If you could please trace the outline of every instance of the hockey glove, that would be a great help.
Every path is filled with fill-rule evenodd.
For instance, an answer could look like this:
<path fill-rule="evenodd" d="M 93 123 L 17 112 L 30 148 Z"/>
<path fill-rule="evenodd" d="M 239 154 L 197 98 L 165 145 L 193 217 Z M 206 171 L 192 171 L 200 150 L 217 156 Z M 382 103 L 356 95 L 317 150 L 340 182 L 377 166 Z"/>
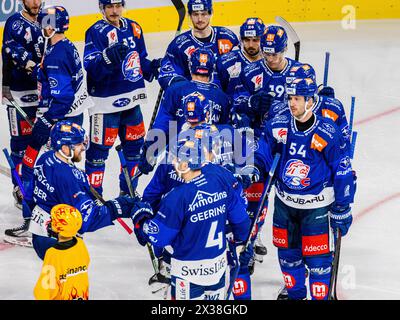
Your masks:
<path fill-rule="evenodd" d="M 131 217 L 134 225 L 134 231 L 138 241 L 140 245 L 144 246 L 148 242 L 146 229 L 147 231 L 149 227 L 149 223 L 145 220 L 155 217 L 154 216 L 151 206 L 146 202 L 138 202 L 135 207 L 132 211 Z"/>
<path fill-rule="evenodd" d="M 161 65 L 162 58 L 158 58 L 160 59 L 153 59 L 150 64 L 150 68 L 155 79 L 158 79 L 159 73 L 159 72 Z"/>
<path fill-rule="evenodd" d="M 330 98 L 335 98 L 335 92 L 333 88 L 328 86 L 325 87 L 322 83 L 318 88 L 318 95 L 323 96 Z"/>
<path fill-rule="evenodd" d="M 349 205 L 345 206 L 339 206 L 334 203 L 331 207 L 329 212 L 330 218 L 330 222 L 333 229 L 337 229 L 337 227 L 340 231 L 342 236 L 346 235 L 352 223 L 353 218 L 352 216 L 351 209 Z"/>
<path fill-rule="evenodd" d="M 44 115 L 42 116 L 37 118 L 37 119 L 32 129 L 32 145 L 35 149 L 39 149 L 42 146 L 46 144 L 50 136 L 50 132 L 54 122 L 53 120 L 48 118 Z"/>
<path fill-rule="evenodd" d="M 108 66 L 115 67 L 119 67 L 129 51 L 130 50 L 128 46 L 122 43 L 115 43 L 108 47 L 108 48 L 104 49 L 102 54 L 105 62 Z"/>
<path fill-rule="evenodd" d="M 146 141 L 145 141 L 142 147 L 140 154 L 140 159 L 138 164 L 138 168 L 140 172 L 146 175 L 153 171 L 155 164 L 155 158 L 152 156 L 147 156 L 147 152 L 149 148 L 152 144 L 152 142 Z"/>
<path fill-rule="evenodd" d="M 2 104 L 5 105 L 9 105 L 11 101 L 15 100 L 14 99 L 12 96 L 9 86 L 2 86 Z"/>
<path fill-rule="evenodd" d="M 262 119 L 268 113 L 271 106 L 275 98 L 275 93 L 271 92 L 267 93 L 266 91 L 262 90 L 259 91 L 251 96 L 248 102 L 249 109 L 249 113 L 253 115 L 253 116 L 257 115 L 261 117 Z"/>
<path fill-rule="evenodd" d="M 121 196 L 114 199 L 105 202 L 105 206 L 110 210 L 111 215 L 111 219 L 112 221 L 118 218 L 130 218 L 131 216 L 131 212 L 134 208 L 136 204 L 139 200 L 138 198 L 133 198 L 126 196 Z"/>
<path fill-rule="evenodd" d="M 244 252 L 240 253 L 239 257 L 240 269 L 244 270 L 248 270 L 248 267 L 250 262 L 254 255 L 254 250 L 252 245 L 249 245 Z"/>
<path fill-rule="evenodd" d="M 250 128 L 251 126 L 251 120 L 249 116 L 245 114 L 233 113 L 231 117 L 231 121 L 232 125 L 235 129 L 246 128 Z"/>

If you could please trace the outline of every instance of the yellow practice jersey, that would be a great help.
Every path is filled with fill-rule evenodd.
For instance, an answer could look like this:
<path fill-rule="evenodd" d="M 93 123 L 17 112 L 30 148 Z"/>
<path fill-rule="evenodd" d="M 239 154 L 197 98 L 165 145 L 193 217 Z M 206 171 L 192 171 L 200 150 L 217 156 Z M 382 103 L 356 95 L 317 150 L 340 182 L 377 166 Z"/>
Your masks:
<path fill-rule="evenodd" d="M 78 238 L 74 238 L 67 243 L 58 243 L 46 252 L 40 277 L 34 289 L 34 295 L 37 300 L 88 300 L 89 296 L 89 289 L 88 270 L 90 259 L 87 249 L 82 239 Z"/>

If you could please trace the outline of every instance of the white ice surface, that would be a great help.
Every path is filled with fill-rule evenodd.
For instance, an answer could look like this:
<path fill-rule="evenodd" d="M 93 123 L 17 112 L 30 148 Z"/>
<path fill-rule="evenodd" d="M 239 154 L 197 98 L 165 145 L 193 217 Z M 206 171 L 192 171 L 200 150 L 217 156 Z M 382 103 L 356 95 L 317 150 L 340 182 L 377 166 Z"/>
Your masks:
<path fill-rule="evenodd" d="M 355 220 L 349 234 L 342 241 L 341 266 L 339 276 L 339 297 L 343 299 L 400 299 L 400 281 L 398 275 L 400 267 L 400 218 L 399 214 L 400 202 L 399 142 L 400 132 L 400 71 L 398 60 L 400 53 L 400 20 L 386 21 L 358 21 L 356 30 L 342 30 L 340 22 L 322 23 L 303 23 L 294 25 L 302 41 L 300 60 L 312 64 L 317 71 L 318 83 L 322 82 L 325 51 L 331 52 L 329 81 L 335 88 L 337 97 L 342 100 L 349 115 L 351 95 L 356 96 L 355 128 L 359 133 L 354 166 L 358 173 L 358 188 L 354 212 Z M 146 249 L 139 246 L 135 238 L 127 234 L 118 224 L 84 236 L 91 256 L 90 275 L 90 299 L 154 299 L 146 283 L 152 274 L 152 267 Z M 1 240 L 5 229 L 15 226 L 21 222 L 21 214 L 13 205 L 10 180 L 0 174 L 0 299 L 33 299 L 32 291 L 40 272 L 41 262 L 32 249 L 4 245 Z M 261 236 L 269 251 L 262 265 L 257 263 L 253 281 L 253 299 L 275 299 L 282 282 L 275 249 L 271 243 L 271 220 L 272 214 L 270 210 Z M 105 180 L 105 198 L 117 197 L 119 164 L 116 152 L 111 150 Z M 147 46 L 151 57 L 160 57 L 174 33 L 168 33 L 146 35 Z M 148 86 L 151 101 L 143 111 L 145 120 L 148 125 L 158 92 L 158 85 L 153 83 Z M 3 108 L 0 120 L 0 147 L 8 147 L 8 128 L 6 112 Z M 357 125 L 357 122 L 393 109 L 398 110 L 386 115 Z M 150 178 L 143 177 L 138 189 L 141 193 Z M 4 157 L 0 155 L 0 164 L 6 165 Z M 290 46 L 289 55 L 294 56 Z"/>

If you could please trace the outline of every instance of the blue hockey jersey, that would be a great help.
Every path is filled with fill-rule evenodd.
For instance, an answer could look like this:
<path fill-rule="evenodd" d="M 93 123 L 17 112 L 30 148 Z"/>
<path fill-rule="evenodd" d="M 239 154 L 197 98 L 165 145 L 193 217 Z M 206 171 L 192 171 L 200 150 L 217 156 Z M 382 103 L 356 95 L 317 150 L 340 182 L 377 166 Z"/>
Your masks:
<path fill-rule="evenodd" d="M 350 152 L 350 137 L 349 128 L 344 108 L 341 102 L 337 99 L 324 96 L 316 96 L 312 111 L 317 115 L 327 118 L 331 120 L 335 123 L 342 134 L 343 139 L 346 145 L 346 149 Z M 290 117 L 290 112 L 288 102 L 283 102 L 275 101 L 271 107 L 270 111 L 269 111 L 267 120 L 271 120 L 273 118 L 283 114 Z"/>
<path fill-rule="evenodd" d="M 33 199 L 36 205 L 32 212 L 32 216 L 30 226 L 30 231 L 35 234 L 42 236 L 47 236 L 47 225 L 50 221 L 50 212 L 53 206 L 63 203 L 68 204 L 78 209 L 82 215 L 82 226 L 78 233 L 90 232 L 113 224 L 112 220 L 117 217 L 112 217 L 110 210 L 105 206 L 99 206 L 94 202 L 94 198 L 90 192 L 90 186 L 86 174 L 74 166 L 63 162 L 57 158 L 54 151 L 49 151 L 40 157 L 35 166 L 34 171 L 35 176 L 33 190 Z"/>
<path fill-rule="evenodd" d="M 89 93 L 93 98 L 95 106 L 89 110 L 90 114 L 99 113 L 112 113 L 130 109 L 138 105 L 144 105 L 147 101 L 147 95 L 144 80 L 151 81 L 153 77 L 150 66 L 151 61 L 147 59 L 148 54 L 146 48 L 142 29 L 138 23 L 132 20 L 125 18 L 121 18 L 121 28 L 116 27 L 104 20 L 99 20 L 86 31 L 85 39 L 84 62 L 84 66 L 87 72 L 87 85 Z M 121 65 L 107 65 L 103 57 L 103 51 L 111 45 L 118 42 L 123 43 L 130 47 L 131 50 Z"/>
<path fill-rule="evenodd" d="M 28 20 L 20 13 L 15 13 L 5 22 L 2 48 L 3 70 L 3 86 L 9 86 L 13 97 L 18 105 L 22 107 L 37 106 L 38 104 L 37 81 L 35 72 L 29 75 L 24 67 L 29 60 L 39 64 L 41 61 L 44 49 L 44 39 L 41 32 L 41 26 L 37 23 L 32 22 Z"/>
<path fill-rule="evenodd" d="M 272 71 L 267 65 L 264 59 L 258 61 L 250 64 L 246 67 L 245 67 L 240 76 L 241 81 L 243 85 L 243 91 L 239 92 L 236 97 L 234 106 L 235 112 L 241 113 L 245 113 L 248 108 L 248 103 L 249 97 L 261 89 L 265 90 L 267 92 L 274 92 L 276 95 L 275 100 L 283 102 L 285 99 L 285 90 L 286 78 L 289 74 L 292 67 L 300 64 L 294 60 L 286 58 L 288 63 L 282 71 L 278 72 Z"/>
<path fill-rule="evenodd" d="M 43 63 L 38 72 L 39 106 L 42 108 L 48 108 L 45 114 L 49 119 L 61 119 L 82 114 L 85 110 L 93 105 L 86 89 L 82 65 L 78 51 L 72 42 L 65 38 L 55 44 L 47 47 Z"/>
<path fill-rule="evenodd" d="M 235 240 L 244 242 L 249 231 L 250 221 L 246 211 L 246 202 L 242 196 L 243 192 L 239 184 L 230 172 L 219 166 L 208 164 L 201 169 L 201 175 L 189 182 L 175 188 L 162 200 L 159 210 L 154 218 L 145 222 L 143 226 L 143 230 L 152 244 L 161 247 L 171 245 L 173 249 L 171 264 L 171 275 L 182 278 L 199 285 L 209 285 L 216 284 L 225 272 L 227 265 L 225 228 L 227 220 L 232 226 Z"/>
<path fill-rule="evenodd" d="M 337 126 L 329 119 L 317 116 L 312 126 L 304 132 L 297 130 L 294 118 L 284 114 L 276 117 L 266 124 L 264 135 L 273 153 L 280 152 L 281 158 L 277 170 L 277 179 L 276 183 L 277 195 L 285 204 L 291 207 L 302 209 L 318 208 L 330 205 L 334 201 L 339 205 L 344 206 L 352 202 L 354 188 L 351 164 L 348 154 L 343 145 L 343 138 Z"/>
<path fill-rule="evenodd" d="M 156 118 L 152 129 L 158 129 L 163 131 L 168 136 L 170 130 L 174 130 L 176 127 L 176 133 L 180 132 L 185 121 L 182 103 L 183 99 L 190 94 L 198 92 L 208 99 L 211 108 L 210 123 L 227 123 L 229 119 L 231 105 L 229 97 L 220 89 L 215 84 L 196 81 L 182 81 L 171 86 L 166 90 L 160 105 L 159 111 Z M 176 121 L 176 126 L 172 128 L 169 121 Z"/>
<path fill-rule="evenodd" d="M 218 80 L 223 91 L 229 95 L 233 99 L 235 99 L 235 94 L 244 90 L 240 77 L 241 72 L 252 62 L 246 57 L 241 48 L 232 50 L 231 52 L 225 54 L 218 58 L 216 65 L 216 71 Z"/>
<path fill-rule="evenodd" d="M 218 27 L 214 26 L 212 29 L 212 34 L 210 42 L 203 43 L 194 36 L 191 30 L 185 32 L 174 39 L 167 48 L 166 54 L 162 61 L 159 78 L 158 79 L 161 87 L 165 90 L 168 86 L 171 79 L 176 76 L 183 76 L 188 80 L 192 79 L 189 68 L 189 59 L 193 51 L 201 47 L 209 48 L 214 53 L 216 58 L 230 51 L 240 43 L 236 35 L 230 30 L 224 27 Z"/>

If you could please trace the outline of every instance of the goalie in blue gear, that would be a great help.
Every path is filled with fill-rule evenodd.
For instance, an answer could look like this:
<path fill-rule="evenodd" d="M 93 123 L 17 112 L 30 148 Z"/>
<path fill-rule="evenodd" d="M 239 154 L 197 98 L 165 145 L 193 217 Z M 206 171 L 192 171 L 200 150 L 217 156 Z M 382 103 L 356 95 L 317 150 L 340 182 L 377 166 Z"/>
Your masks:
<path fill-rule="evenodd" d="M 82 215 L 83 224 L 79 231 L 81 235 L 87 232 L 92 232 L 101 228 L 112 225 L 114 220 L 118 218 L 131 218 L 131 212 L 137 210 L 136 205 L 139 199 L 126 197 L 120 197 L 107 201 L 103 205 L 99 205 L 95 202 L 95 198 L 90 191 L 90 186 L 86 174 L 76 167 L 74 163 L 81 162 L 83 153 L 87 147 L 88 140 L 82 127 L 68 120 L 63 120 L 54 125 L 51 131 L 51 145 L 53 150 L 46 152 L 39 158 L 35 167 L 35 175 L 32 189 L 25 190 L 34 199 L 30 203 L 32 214 L 29 230 L 33 235 L 33 245 L 36 252 L 42 260 L 47 249 L 57 242 L 55 236 L 48 227 L 50 223 L 50 211 L 56 205 L 62 203 L 68 204 L 78 209 Z"/>
<path fill-rule="evenodd" d="M 33 122 L 36 116 L 37 107 L 39 103 L 37 77 L 37 68 L 43 56 L 44 48 L 44 39 L 42 35 L 40 25 L 36 22 L 42 6 L 42 0 L 24 0 L 19 2 L 22 4 L 22 10 L 11 15 L 5 23 L 2 44 L 2 104 L 7 106 L 7 113 L 9 125 L 11 158 L 17 169 L 17 172 L 20 172 L 23 157 L 31 136 L 32 131 L 28 122 L 22 117 L 13 104 L 20 106 L 27 115 L 29 119 Z M 6 234 L 13 236 L 17 240 L 19 235 L 23 237 L 27 236 L 27 220 L 24 220 L 24 224 L 18 227 L 6 230 Z M 13 189 L 12 193 L 15 200 L 15 206 L 22 210 L 22 194 L 13 176 L 12 181 Z"/>
<path fill-rule="evenodd" d="M 149 60 L 143 31 L 139 23 L 122 16 L 125 4 L 125 0 L 99 0 L 99 6 L 104 18 L 91 25 L 85 34 L 84 66 L 87 72 L 87 81 L 89 93 L 95 104 L 89 111 L 90 119 L 90 139 L 91 143 L 86 155 L 85 169 L 89 176 L 91 185 L 101 194 L 107 159 L 110 151 L 118 137 L 121 142 L 123 153 L 126 159 L 129 173 L 133 177 L 138 161 L 140 150 L 144 141 L 145 127 L 141 108 L 147 104 L 147 93 L 145 85 L 145 80 L 149 82 L 157 78 L 160 63 L 159 59 Z M 128 188 L 122 171 L 119 177 L 120 194 L 128 194 Z"/>

